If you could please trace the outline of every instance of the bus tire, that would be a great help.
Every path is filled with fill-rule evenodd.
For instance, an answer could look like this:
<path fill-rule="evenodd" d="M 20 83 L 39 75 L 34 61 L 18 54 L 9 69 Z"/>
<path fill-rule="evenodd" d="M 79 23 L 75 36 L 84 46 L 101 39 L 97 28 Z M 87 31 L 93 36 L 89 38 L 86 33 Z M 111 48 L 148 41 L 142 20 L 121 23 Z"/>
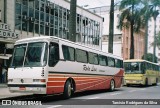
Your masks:
<path fill-rule="evenodd" d="M 146 78 L 145 82 L 145 86 L 148 87 L 148 78 Z"/>
<path fill-rule="evenodd" d="M 114 91 L 115 87 L 115 83 L 113 79 L 110 81 L 110 87 L 109 91 L 112 91 L 110 92 Z"/>
<path fill-rule="evenodd" d="M 64 94 L 63 92 L 64 98 L 65 99 L 67 99 L 71 97 L 72 93 L 72 89 L 71 82 L 69 80 L 65 83 L 64 90 Z"/>
<path fill-rule="evenodd" d="M 126 84 L 127 88 L 128 87 L 132 86 L 130 84 Z"/>
<path fill-rule="evenodd" d="M 154 85 L 158 85 L 158 78 L 156 78 L 156 84 Z"/>

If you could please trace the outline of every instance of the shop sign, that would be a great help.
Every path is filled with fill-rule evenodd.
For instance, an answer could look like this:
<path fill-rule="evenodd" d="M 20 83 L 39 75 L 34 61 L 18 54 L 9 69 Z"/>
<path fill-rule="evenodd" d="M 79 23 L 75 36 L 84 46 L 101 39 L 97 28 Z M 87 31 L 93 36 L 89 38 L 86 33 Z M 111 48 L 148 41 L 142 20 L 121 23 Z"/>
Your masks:
<path fill-rule="evenodd" d="M 16 33 L 12 31 L 11 31 L 10 27 L 6 24 L 2 23 L 0 23 L 0 38 L 10 38 L 17 39 L 19 36 L 20 35 Z"/>

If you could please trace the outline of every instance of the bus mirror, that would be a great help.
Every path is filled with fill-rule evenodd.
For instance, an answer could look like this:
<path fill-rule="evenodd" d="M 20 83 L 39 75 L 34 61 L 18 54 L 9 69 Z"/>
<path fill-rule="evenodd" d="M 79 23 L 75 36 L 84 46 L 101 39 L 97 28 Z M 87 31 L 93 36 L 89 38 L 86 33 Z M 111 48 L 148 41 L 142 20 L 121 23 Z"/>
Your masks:
<path fill-rule="evenodd" d="M 46 65 L 46 61 L 43 61 L 42 66 L 45 66 Z"/>

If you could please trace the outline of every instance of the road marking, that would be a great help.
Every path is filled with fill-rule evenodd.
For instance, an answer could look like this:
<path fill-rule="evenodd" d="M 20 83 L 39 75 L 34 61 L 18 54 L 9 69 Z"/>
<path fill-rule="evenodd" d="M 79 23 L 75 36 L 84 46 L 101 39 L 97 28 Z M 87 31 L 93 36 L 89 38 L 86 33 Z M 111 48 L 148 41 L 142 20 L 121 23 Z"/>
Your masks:
<path fill-rule="evenodd" d="M 132 90 L 128 92 L 134 92 L 138 90 Z"/>
<path fill-rule="evenodd" d="M 158 88 L 160 86 L 155 86 L 155 88 Z"/>
<path fill-rule="evenodd" d="M 55 108 L 63 106 L 61 105 L 57 105 L 48 107 L 46 108 Z"/>
<path fill-rule="evenodd" d="M 109 94 L 113 96 L 113 95 L 117 95 L 122 93 L 112 93 L 114 94 Z"/>
<path fill-rule="evenodd" d="M 90 99 L 97 99 L 101 97 L 90 97 L 92 98 L 87 98 Z"/>
<path fill-rule="evenodd" d="M 87 101 L 93 99 L 97 99 L 101 97 L 92 97 L 87 99 L 81 100 L 83 101 Z"/>
<path fill-rule="evenodd" d="M 147 90 L 145 88 L 141 88 L 143 89 L 139 89 L 142 90 Z"/>

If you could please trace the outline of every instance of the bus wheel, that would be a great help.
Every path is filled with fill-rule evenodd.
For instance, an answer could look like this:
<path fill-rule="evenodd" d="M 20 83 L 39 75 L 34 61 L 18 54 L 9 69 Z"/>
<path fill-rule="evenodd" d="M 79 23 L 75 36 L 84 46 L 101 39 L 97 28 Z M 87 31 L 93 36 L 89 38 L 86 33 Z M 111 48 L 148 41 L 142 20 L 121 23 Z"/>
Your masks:
<path fill-rule="evenodd" d="M 70 98 L 72 94 L 72 90 L 71 83 L 70 81 L 67 81 L 64 87 L 64 93 L 63 94 L 65 99 L 66 99 Z"/>
<path fill-rule="evenodd" d="M 146 88 L 148 85 L 148 79 L 146 77 L 145 84 Z"/>
<path fill-rule="evenodd" d="M 158 78 L 156 78 L 156 84 L 154 85 L 158 85 Z"/>
<path fill-rule="evenodd" d="M 115 83 L 113 79 L 110 81 L 110 90 L 111 92 L 114 91 L 115 87 Z"/>
<path fill-rule="evenodd" d="M 128 87 L 132 86 L 130 84 L 126 84 L 127 88 Z"/>

